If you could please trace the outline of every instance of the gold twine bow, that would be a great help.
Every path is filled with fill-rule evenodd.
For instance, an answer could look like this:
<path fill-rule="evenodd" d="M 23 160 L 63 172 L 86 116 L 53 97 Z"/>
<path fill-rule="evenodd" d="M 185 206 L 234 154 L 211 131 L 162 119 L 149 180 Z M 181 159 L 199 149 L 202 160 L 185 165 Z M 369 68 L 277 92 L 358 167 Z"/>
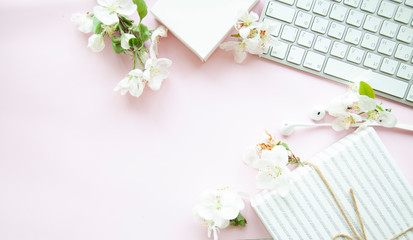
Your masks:
<path fill-rule="evenodd" d="M 350 193 L 353 201 L 354 207 L 358 217 L 362 231 L 362 237 L 359 236 L 356 231 L 345 212 L 338 200 L 331 187 L 322 173 L 318 166 L 312 163 L 309 162 L 305 162 L 302 164 L 306 165 L 311 166 L 318 174 L 328 189 L 330 193 L 335 201 L 350 228 L 353 233 L 355 237 L 355 238 L 345 234 L 338 234 L 331 239 L 334 240 L 341 237 L 344 238 L 351 240 L 367 240 L 367 238 L 365 232 L 364 225 L 359 212 L 356 200 L 354 194 L 353 190 L 350 188 Z M 390 240 L 394 240 L 412 230 L 413 230 L 413 226 L 404 231 L 389 239 Z"/>

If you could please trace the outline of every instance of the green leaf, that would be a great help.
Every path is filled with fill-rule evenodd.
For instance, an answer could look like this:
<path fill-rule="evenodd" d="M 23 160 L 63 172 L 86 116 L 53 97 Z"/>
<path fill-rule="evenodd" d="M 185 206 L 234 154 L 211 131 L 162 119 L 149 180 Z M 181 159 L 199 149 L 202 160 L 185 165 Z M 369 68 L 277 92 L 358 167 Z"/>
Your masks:
<path fill-rule="evenodd" d="M 375 95 L 374 91 L 370 85 L 363 81 L 360 81 L 359 93 L 360 95 L 364 95 L 369 97 L 373 99 L 375 99 Z"/>
<path fill-rule="evenodd" d="M 139 43 L 138 39 L 134 38 L 130 38 L 132 39 L 129 39 L 128 43 L 130 47 L 133 47 L 138 45 Z"/>
<path fill-rule="evenodd" d="M 147 15 L 147 6 L 144 0 L 133 0 L 133 1 L 137 6 L 137 10 L 140 17 L 140 22 L 141 22 L 143 18 Z"/>
<path fill-rule="evenodd" d="M 285 147 L 287 151 L 291 151 L 287 144 L 283 142 L 280 142 L 279 145 L 281 145 Z"/>
<path fill-rule="evenodd" d="M 112 37 L 112 43 L 116 43 L 117 44 L 121 42 L 121 38 L 116 37 Z"/>
<path fill-rule="evenodd" d="M 95 16 L 93 19 L 93 25 L 92 29 L 95 34 L 99 34 L 101 30 L 102 21 L 101 23 Z"/>
<path fill-rule="evenodd" d="M 380 105 L 376 105 L 376 108 L 380 110 L 380 111 L 384 111 L 384 110 Z"/>
<path fill-rule="evenodd" d="M 237 217 L 237 218 L 230 220 L 230 224 L 233 226 L 245 226 L 247 222 L 243 216 L 242 216 L 240 212 Z"/>
<path fill-rule="evenodd" d="M 139 36 L 142 43 L 146 42 L 150 37 L 150 33 L 148 27 L 145 25 L 141 23 L 138 27 L 139 27 Z"/>
<path fill-rule="evenodd" d="M 113 37 L 112 40 L 112 47 L 114 51 L 114 52 L 118 54 L 123 52 L 124 50 L 121 46 L 120 42 L 120 38 L 117 38 Z"/>

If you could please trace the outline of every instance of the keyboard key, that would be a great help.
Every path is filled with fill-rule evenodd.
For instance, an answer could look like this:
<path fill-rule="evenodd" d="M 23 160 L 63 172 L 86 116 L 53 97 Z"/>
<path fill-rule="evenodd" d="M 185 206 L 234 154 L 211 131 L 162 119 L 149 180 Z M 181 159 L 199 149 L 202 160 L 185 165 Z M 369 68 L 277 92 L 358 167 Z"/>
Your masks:
<path fill-rule="evenodd" d="M 413 10 L 410 8 L 402 6 L 399 6 L 396 13 L 395 18 L 395 20 L 406 24 L 409 22 L 412 16 L 413 12 Z"/>
<path fill-rule="evenodd" d="M 410 58 L 412 54 L 413 48 L 402 44 L 399 44 L 396 50 L 395 57 L 395 58 L 400 59 L 406 61 L 408 61 Z"/>
<path fill-rule="evenodd" d="M 331 55 L 341 58 L 344 58 L 347 51 L 348 47 L 347 45 L 340 42 L 334 42 L 333 46 L 331 50 Z"/>
<path fill-rule="evenodd" d="M 402 62 L 398 70 L 397 75 L 399 77 L 408 80 L 412 79 L 413 73 L 413 67 L 412 65 L 408 65 Z M 409 91 L 412 93 L 412 90 Z M 413 101 L 413 99 L 409 100 L 412 101 Z"/>
<path fill-rule="evenodd" d="M 288 55 L 287 60 L 288 61 L 295 64 L 300 65 L 304 55 L 305 51 L 304 49 L 294 46 L 292 46 Z"/>
<path fill-rule="evenodd" d="M 270 3 L 268 6 L 266 13 L 266 15 L 274 18 L 288 23 L 292 23 L 295 13 L 295 9 L 293 8 L 291 8 L 285 5 L 280 3 L 270 2 Z"/>
<path fill-rule="evenodd" d="M 358 27 L 360 27 L 364 17 L 364 13 L 354 10 L 350 10 L 348 17 L 346 22 L 351 25 Z"/>
<path fill-rule="evenodd" d="M 401 98 L 405 95 L 408 87 L 408 83 L 380 74 L 374 72 L 370 73 L 371 78 L 366 82 L 373 88 L 379 91 Z M 327 74 L 333 76 L 352 82 L 358 77 L 366 71 L 366 69 L 344 62 L 337 60 L 333 58 L 328 58 L 324 71 Z"/>
<path fill-rule="evenodd" d="M 378 11 L 378 15 L 384 17 L 388 18 L 392 18 L 393 15 L 397 7 L 398 6 L 392 3 L 387 1 L 382 1 L 382 2 Z"/>
<path fill-rule="evenodd" d="M 276 37 L 278 36 L 282 25 L 280 22 L 272 20 L 270 18 L 266 18 L 262 21 L 268 23 L 268 24 L 272 24 L 274 27 L 272 32 L 268 32 L 272 35 Z"/>
<path fill-rule="evenodd" d="M 314 0 L 297 0 L 297 2 L 296 6 L 299 8 L 309 11 L 311 8 L 313 1 Z"/>
<path fill-rule="evenodd" d="M 359 64 L 360 64 L 363 58 L 365 51 L 362 50 L 354 47 L 351 47 L 349 51 L 349 53 L 347 57 L 347 60 L 354 63 Z"/>
<path fill-rule="evenodd" d="M 378 47 L 378 52 L 386 55 L 391 56 L 395 48 L 396 44 L 395 42 L 386 39 L 382 39 L 380 42 L 379 49 Z"/>
<path fill-rule="evenodd" d="M 328 25 L 329 21 L 325 19 L 319 17 L 315 17 L 312 27 L 312 30 L 319 33 L 324 34 L 326 32 Z"/>
<path fill-rule="evenodd" d="M 297 43 L 300 45 L 307 47 L 311 47 L 314 39 L 314 34 L 309 32 L 301 31 L 299 35 Z"/>
<path fill-rule="evenodd" d="M 362 33 L 362 31 L 351 28 L 348 28 L 346 35 L 344 40 L 347 42 L 351 43 L 357 46 L 360 41 Z"/>
<path fill-rule="evenodd" d="M 397 32 L 398 26 L 396 23 L 388 21 L 384 21 L 384 22 L 381 28 L 380 33 L 382 35 L 386 36 L 390 38 L 393 38 Z"/>
<path fill-rule="evenodd" d="M 401 26 L 401 27 L 397 36 L 397 40 L 403 41 L 403 42 L 407 43 L 411 43 L 413 39 L 413 29 L 405 26 Z"/>
<path fill-rule="evenodd" d="M 381 23 L 381 19 L 372 15 L 367 15 L 365 22 L 363 26 L 364 29 L 374 32 L 377 32 L 379 29 Z"/>
<path fill-rule="evenodd" d="M 343 37 L 345 29 L 345 26 L 335 22 L 332 22 L 330 26 L 329 33 L 328 31 L 328 36 L 329 36 L 333 37 L 337 39 L 341 39 Z"/>
<path fill-rule="evenodd" d="M 407 95 L 406 99 L 409 101 L 412 101 L 413 103 L 413 84 L 410 88 L 410 90 Z"/>
<path fill-rule="evenodd" d="M 374 69 L 377 69 L 380 63 L 382 57 L 379 55 L 369 52 L 367 54 L 364 62 L 364 66 Z"/>
<path fill-rule="evenodd" d="M 286 55 L 286 53 L 288 49 L 288 44 L 280 41 L 277 45 L 273 47 L 271 52 L 271 56 L 281 59 L 284 59 Z"/>
<path fill-rule="evenodd" d="M 295 0 L 278 0 L 278 1 L 285 3 L 289 5 L 293 5 L 294 1 Z"/>
<path fill-rule="evenodd" d="M 311 51 L 308 51 L 305 59 L 304 62 L 303 66 L 314 70 L 317 71 L 321 71 L 325 58 L 325 56 L 321 54 L 316 53 Z"/>
<path fill-rule="evenodd" d="M 373 50 L 376 48 L 379 39 L 380 38 L 376 36 L 368 33 L 365 33 L 362 41 L 361 46 L 368 49 Z"/>
<path fill-rule="evenodd" d="M 325 0 L 316 0 L 313 10 L 313 12 L 319 14 L 323 16 L 326 16 L 329 10 L 330 6 L 330 2 Z"/>
<path fill-rule="evenodd" d="M 290 25 L 285 25 L 281 35 L 281 38 L 288 41 L 293 42 L 294 42 L 298 32 L 298 29 L 294 27 L 288 26 Z"/>
<path fill-rule="evenodd" d="M 324 53 L 327 53 L 330 47 L 331 41 L 330 39 L 320 36 L 318 36 L 316 40 L 316 42 L 314 46 L 314 49 Z"/>
<path fill-rule="evenodd" d="M 344 0 L 344 4 L 350 6 L 351 6 L 355 8 L 357 8 L 360 2 L 360 0 Z"/>
<path fill-rule="evenodd" d="M 380 68 L 380 71 L 393 75 L 395 72 L 397 68 L 398 62 L 394 60 L 388 58 L 384 58 L 383 62 Z"/>
<path fill-rule="evenodd" d="M 300 11 L 297 15 L 295 22 L 295 25 L 305 28 L 308 28 L 310 24 L 312 19 L 312 15 L 304 12 Z"/>
<path fill-rule="evenodd" d="M 405 3 L 405 5 L 413 7 L 413 0 L 406 0 Z"/>
<path fill-rule="evenodd" d="M 347 13 L 347 8 L 342 6 L 338 4 L 334 4 L 330 14 L 330 18 L 334 19 L 338 21 L 344 21 L 345 17 Z"/>
<path fill-rule="evenodd" d="M 373 13 L 376 11 L 377 6 L 379 2 L 379 0 L 363 0 L 362 4 L 361 5 L 361 9 L 368 12 Z"/>

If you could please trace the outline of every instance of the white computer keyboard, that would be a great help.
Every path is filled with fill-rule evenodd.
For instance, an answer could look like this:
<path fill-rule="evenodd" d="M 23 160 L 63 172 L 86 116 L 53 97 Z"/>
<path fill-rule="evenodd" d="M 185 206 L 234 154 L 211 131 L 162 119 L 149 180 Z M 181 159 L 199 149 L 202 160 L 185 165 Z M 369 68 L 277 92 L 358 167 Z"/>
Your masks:
<path fill-rule="evenodd" d="M 277 45 L 268 47 L 263 57 L 312 73 L 340 82 L 352 82 L 367 69 L 372 70 L 369 84 L 375 89 L 377 94 L 408 105 L 413 106 L 413 57 L 413 0 L 271 0 L 267 0 L 262 11 L 260 21 L 269 21 L 275 24 L 276 28 L 271 34 L 280 41 Z"/>

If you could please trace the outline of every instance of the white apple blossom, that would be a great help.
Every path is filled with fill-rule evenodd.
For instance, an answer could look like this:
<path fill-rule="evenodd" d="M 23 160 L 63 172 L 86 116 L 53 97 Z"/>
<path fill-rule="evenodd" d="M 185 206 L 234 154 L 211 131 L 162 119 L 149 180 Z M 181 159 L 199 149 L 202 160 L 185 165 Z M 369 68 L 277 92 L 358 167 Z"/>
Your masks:
<path fill-rule="evenodd" d="M 78 30 L 84 33 L 91 33 L 93 28 L 93 20 L 88 14 L 76 13 L 71 16 L 71 21 L 75 23 L 75 24 L 78 28 Z"/>
<path fill-rule="evenodd" d="M 376 121 L 381 125 L 385 127 L 389 127 L 391 128 L 396 126 L 397 122 L 397 118 L 391 112 L 387 111 L 380 111 L 378 115 L 378 117 Z"/>
<path fill-rule="evenodd" d="M 250 34 L 251 29 L 255 28 L 258 24 L 258 22 L 259 18 L 257 14 L 253 12 L 247 13 L 249 12 L 245 10 L 241 10 L 238 14 L 238 18 L 236 24 L 235 23 L 235 27 L 239 32 L 240 36 L 243 38 L 247 38 Z"/>
<path fill-rule="evenodd" d="M 258 15 L 253 12 L 249 13 L 245 11 L 242 11 L 235 25 L 235 29 L 239 31 L 237 34 L 231 36 L 237 37 L 237 41 L 231 41 L 225 42 L 220 45 L 220 48 L 225 50 L 234 52 L 234 60 L 238 63 L 242 63 L 245 59 L 248 53 L 261 56 L 265 51 L 267 45 L 277 46 L 278 41 L 269 34 L 274 31 L 275 25 L 267 22 L 262 23 L 258 24 Z"/>
<path fill-rule="evenodd" d="M 363 119 L 360 115 L 347 112 L 347 113 L 337 117 L 337 118 L 332 121 L 332 127 L 335 131 L 339 131 L 343 130 L 348 129 L 354 124 L 361 122 Z"/>
<path fill-rule="evenodd" d="M 256 163 L 259 159 L 259 155 L 258 151 L 256 147 L 249 147 L 243 158 L 244 163 L 253 168 L 257 168 L 256 165 Z"/>
<path fill-rule="evenodd" d="M 120 81 L 114 89 L 114 91 L 118 91 L 120 90 L 122 95 L 124 95 L 128 92 L 133 96 L 138 97 L 141 95 L 145 86 L 145 83 L 143 79 L 143 74 L 142 70 L 138 69 L 133 69 L 135 70 L 130 71 L 125 78 Z"/>
<path fill-rule="evenodd" d="M 88 47 L 94 52 L 99 52 L 103 50 L 105 46 L 105 44 L 103 36 L 100 34 L 94 34 L 90 36 L 88 40 Z"/>
<path fill-rule="evenodd" d="M 270 33 L 274 32 L 276 25 L 272 23 L 268 22 L 262 22 L 257 26 L 257 30 L 261 39 L 261 44 L 264 46 L 268 45 L 277 46 L 279 43 L 276 38 L 272 37 Z"/>
<path fill-rule="evenodd" d="M 133 0 L 97 0 L 97 1 L 99 5 L 94 7 L 94 13 L 97 19 L 98 18 L 103 24 L 107 25 L 111 25 L 119 22 L 119 18 L 118 18 L 117 14 L 128 16 L 132 15 L 137 9 L 137 6 L 131 1 Z"/>
<path fill-rule="evenodd" d="M 358 99 L 358 106 L 361 112 L 367 112 L 365 113 L 372 111 L 376 109 L 376 105 L 377 105 L 375 100 L 374 99 L 364 95 L 360 95 Z"/>
<path fill-rule="evenodd" d="M 247 54 L 245 51 L 245 43 L 238 41 L 227 41 L 229 42 L 225 42 L 220 45 L 220 48 L 227 51 L 234 51 L 234 58 L 235 62 L 240 63 L 242 63 L 245 59 L 247 55 Z"/>
<path fill-rule="evenodd" d="M 121 47 L 126 50 L 130 48 L 129 44 L 129 40 L 133 38 L 137 38 L 132 34 L 126 33 L 121 36 Z"/>
<path fill-rule="evenodd" d="M 150 55 L 154 57 L 156 57 L 158 54 L 158 45 L 160 37 L 166 37 L 167 35 L 167 30 L 165 27 L 161 26 L 160 26 L 154 30 L 151 36 L 151 44 L 149 50 Z"/>
<path fill-rule="evenodd" d="M 231 220 L 235 219 L 244 208 L 245 207 L 243 199 L 241 197 L 239 192 L 229 187 L 225 187 L 220 189 L 209 189 L 204 191 L 201 195 L 201 203 L 200 203 L 194 207 L 193 212 L 196 220 L 201 223 L 208 227 L 208 237 L 210 237 L 212 232 L 215 240 L 219 239 L 217 233 L 219 229 L 226 228 L 229 224 Z"/>
<path fill-rule="evenodd" d="M 166 69 L 166 67 L 169 67 L 172 63 L 172 61 L 168 59 L 164 58 L 150 58 L 146 61 L 145 68 L 145 69 L 143 73 L 143 78 L 148 82 L 148 86 L 153 90 L 159 90 L 163 80 L 167 78 L 169 73 Z"/>
<path fill-rule="evenodd" d="M 290 171 L 287 166 L 288 162 L 288 152 L 284 146 L 277 145 L 270 150 L 262 150 L 261 157 L 255 164 L 259 171 L 256 179 L 257 187 L 263 189 L 267 189 L 274 190 L 282 196 L 285 197 L 288 193 L 290 188 L 291 182 Z"/>

